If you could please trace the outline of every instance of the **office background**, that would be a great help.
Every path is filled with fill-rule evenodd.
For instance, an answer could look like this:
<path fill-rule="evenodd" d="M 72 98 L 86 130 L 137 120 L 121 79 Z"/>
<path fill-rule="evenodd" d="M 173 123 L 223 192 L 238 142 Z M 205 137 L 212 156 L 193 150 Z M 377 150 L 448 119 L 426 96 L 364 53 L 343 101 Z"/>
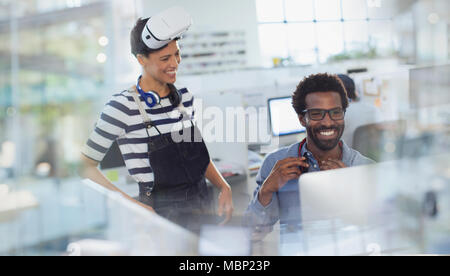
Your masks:
<path fill-rule="evenodd" d="M 57 246 L 32 247 L 41 242 L 68 238 L 60 223 L 62 219 L 74 224 L 86 218 L 74 211 L 85 203 L 73 196 L 77 186 L 80 151 L 109 97 L 132 85 L 141 71 L 130 51 L 129 34 L 137 18 L 145 17 L 174 5 L 182 5 L 192 16 L 195 24 L 180 42 L 182 57 L 177 84 L 188 87 L 195 96 L 211 106 L 221 103 L 224 110 L 228 106 L 253 107 L 266 107 L 268 98 L 289 96 L 303 77 L 312 73 L 323 72 L 339 73 L 356 72 L 353 76 L 363 100 L 379 110 L 385 121 L 400 121 L 413 118 L 415 135 L 423 143 L 413 144 L 427 147 L 412 153 L 405 140 L 383 143 L 381 151 L 371 155 L 381 161 L 402 158 L 395 149 L 403 148 L 415 157 L 448 150 L 449 101 L 448 65 L 450 54 L 449 2 L 445 0 L 233 0 L 226 1 L 184 0 L 149 1 L 145 0 L 22 0 L 16 1 L 0 0 L 0 196 L 27 190 L 37 203 L 22 213 L 0 219 L 0 254 L 57 253 L 62 249 Z M 260 153 L 259 143 L 210 143 L 213 158 L 223 161 L 225 169 L 235 152 L 241 154 L 235 161 L 233 174 L 251 176 L 253 163 L 248 151 Z M 137 188 L 130 184 L 125 170 L 105 171 L 108 177 L 133 193 Z M 236 196 L 239 200 L 237 214 L 242 213 L 256 183 L 248 183 Z M 427 133 L 446 133 L 442 136 L 428 141 L 419 134 Z M 62 206 L 61 213 L 45 216 L 56 206 Z M 42 203 L 42 198 L 53 198 L 52 208 Z M 296 142 L 300 136 L 292 136 L 282 143 Z M 433 99 L 424 106 L 419 106 L 424 98 Z M 74 218 L 72 223 L 65 215 L 72 211 Z M 438 83 L 430 90 L 428 83 Z M 24 230 L 28 224 L 33 226 L 28 231 Z M 89 225 L 79 231 L 90 230 Z M 36 248 L 29 252 L 23 248 Z"/>

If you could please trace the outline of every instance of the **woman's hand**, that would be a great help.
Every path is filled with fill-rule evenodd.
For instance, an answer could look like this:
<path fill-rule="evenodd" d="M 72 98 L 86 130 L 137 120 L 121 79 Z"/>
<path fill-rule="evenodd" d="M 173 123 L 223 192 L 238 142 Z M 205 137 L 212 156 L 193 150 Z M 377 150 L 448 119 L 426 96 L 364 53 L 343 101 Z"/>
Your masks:
<path fill-rule="evenodd" d="M 226 217 L 224 221 L 220 223 L 220 227 L 226 224 L 231 220 L 234 209 L 233 204 L 231 187 L 228 185 L 221 189 L 218 200 L 218 215 L 221 216 L 226 215 Z"/>
<path fill-rule="evenodd" d="M 225 220 L 219 225 L 222 226 L 226 224 L 231 220 L 232 214 L 234 210 L 232 198 L 232 193 L 230 185 L 226 181 L 217 169 L 213 162 L 211 161 L 207 169 L 206 174 L 206 178 L 221 191 L 219 195 L 218 202 L 218 215 L 221 216 L 226 215 Z"/>

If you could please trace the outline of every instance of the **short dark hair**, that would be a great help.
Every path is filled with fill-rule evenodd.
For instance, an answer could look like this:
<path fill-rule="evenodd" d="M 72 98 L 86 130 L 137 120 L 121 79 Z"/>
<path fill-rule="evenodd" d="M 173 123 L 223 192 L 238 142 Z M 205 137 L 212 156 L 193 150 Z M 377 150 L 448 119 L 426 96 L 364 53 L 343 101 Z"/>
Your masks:
<path fill-rule="evenodd" d="M 342 81 L 335 75 L 324 73 L 319 74 L 315 74 L 308 76 L 301 81 L 293 94 L 292 99 L 292 104 L 295 110 L 298 115 L 303 114 L 303 111 L 307 109 L 306 104 L 306 96 L 311 93 L 318 92 L 327 92 L 331 91 L 339 93 L 341 98 L 342 104 L 343 109 L 346 110 L 348 106 L 347 94 Z"/>
<path fill-rule="evenodd" d="M 147 23 L 150 18 L 146 18 L 146 19 L 139 18 L 136 22 L 136 23 L 131 32 L 130 36 L 131 52 L 136 58 L 138 54 L 144 55 L 146 58 L 150 54 L 158 51 L 168 46 L 169 45 L 166 45 L 158 49 L 152 49 L 148 48 L 144 42 L 142 40 L 142 33 Z M 176 38 L 175 41 L 179 40 L 181 38 Z"/>
<path fill-rule="evenodd" d="M 130 36 L 131 50 L 132 53 L 136 58 L 138 54 L 139 54 L 143 55 L 147 57 L 150 53 L 154 52 L 154 51 L 147 47 L 144 43 L 141 38 L 143 30 L 147 23 L 149 19 L 149 18 L 144 19 L 140 18 L 136 21 L 136 23 L 131 32 Z"/>
<path fill-rule="evenodd" d="M 355 91 L 355 83 L 352 78 L 351 79 L 348 75 L 340 74 L 338 76 L 343 83 L 347 93 L 348 98 L 352 100 L 356 100 L 357 98 Z"/>

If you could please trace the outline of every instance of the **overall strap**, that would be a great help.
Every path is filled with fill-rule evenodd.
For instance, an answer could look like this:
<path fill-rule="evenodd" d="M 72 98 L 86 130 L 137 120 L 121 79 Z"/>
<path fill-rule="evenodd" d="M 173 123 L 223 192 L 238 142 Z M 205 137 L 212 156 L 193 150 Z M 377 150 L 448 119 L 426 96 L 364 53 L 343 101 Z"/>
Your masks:
<path fill-rule="evenodd" d="M 135 88 L 136 87 L 133 87 L 128 90 L 134 99 L 138 106 L 139 111 L 143 119 L 145 127 L 148 129 L 153 126 L 154 126 L 152 122 L 144 108 L 141 100 L 140 99 L 139 94 Z M 183 121 L 188 120 L 191 122 L 192 127 L 194 127 L 194 125 L 190 117 L 187 113 L 185 108 L 182 102 L 181 102 L 178 107 L 184 119 Z M 158 128 L 156 127 L 155 127 L 157 131 L 161 134 Z"/>
<path fill-rule="evenodd" d="M 142 102 L 140 99 L 139 94 L 135 88 L 136 87 L 133 87 L 129 89 L 129 91 L 137 105 L 140 113 L 142 117 L 148 136 L 150 137 L 148 130 L 152 127 L 154 126 L 146 111 L 143 106 Z M 155 128 L 161 136 L 161 133 L 157 127 L 155 125 Z"/>
<path fill-rule="evenodd" d="M 140 113 L 146 126 L 152 123 L 152 122 L 144 108 L 141 101 L 138 93 L 134 87 L 129 90 L 129 91 L 137 105 Z"/>

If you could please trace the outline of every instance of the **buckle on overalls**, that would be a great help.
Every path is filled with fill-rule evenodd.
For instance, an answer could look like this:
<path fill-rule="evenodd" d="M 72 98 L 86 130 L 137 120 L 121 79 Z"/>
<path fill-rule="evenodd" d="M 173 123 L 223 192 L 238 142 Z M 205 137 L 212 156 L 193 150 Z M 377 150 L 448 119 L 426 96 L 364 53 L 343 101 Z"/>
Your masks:
<path fill-rule="evenodd" d="M 152 122 L 144 122 L 144 124 L 145 128 L 150 129 L 155 126 L 154 125 Z"/>

